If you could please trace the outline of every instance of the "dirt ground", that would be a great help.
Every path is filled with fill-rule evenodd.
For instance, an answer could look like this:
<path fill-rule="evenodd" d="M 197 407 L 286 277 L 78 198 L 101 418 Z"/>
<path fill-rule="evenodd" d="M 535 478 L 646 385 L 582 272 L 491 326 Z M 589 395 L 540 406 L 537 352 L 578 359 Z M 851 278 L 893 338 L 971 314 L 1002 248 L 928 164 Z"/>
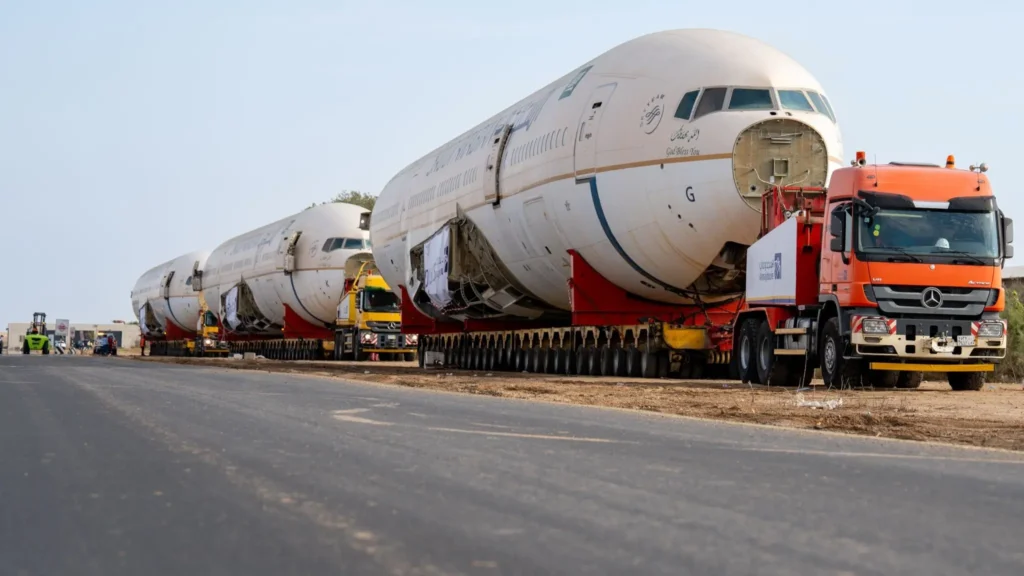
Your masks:
<path fill-rule="evenodd" d="M 945 381 L 927 381 L 917 390 L 877 390 L 829 391 L 818 385 L 806 391 L 745 385 L 737 381 L 649 380 L 645 379 L 565 376 L 420 368 L 413 362 L 318 362 L 142 357 L 132 356 L 133 361 L 153 361 L 239 369 L 329 376 L 359 381 L 463 393 L 650 411 L 677 415 L 923 441 L 943 442 L 1024 451 L 1024 385 L 992 382 L 977 392 L 952 392 Z M 801 405 L 801 400 L 806 403 L 842 402 L 833 408 Z"/>

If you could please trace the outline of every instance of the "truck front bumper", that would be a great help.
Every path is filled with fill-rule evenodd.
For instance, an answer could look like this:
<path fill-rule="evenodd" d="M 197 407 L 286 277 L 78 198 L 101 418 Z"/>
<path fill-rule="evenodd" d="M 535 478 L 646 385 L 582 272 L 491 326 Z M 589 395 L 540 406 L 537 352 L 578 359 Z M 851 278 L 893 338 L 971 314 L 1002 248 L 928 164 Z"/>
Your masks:
<path fill-rule="evenodd" d="M 945 363 L 981 363 L 997 361 L 1006 357 L 1006 321 L 998 320 L 960 321 L 917 319 L 892 319 L 879 316 L 851 316 L 851 344 L 856 355 L 869 359 L 893 359 Z M 939 323 L 944 328 L 941 332 L 933 328 Z"/>

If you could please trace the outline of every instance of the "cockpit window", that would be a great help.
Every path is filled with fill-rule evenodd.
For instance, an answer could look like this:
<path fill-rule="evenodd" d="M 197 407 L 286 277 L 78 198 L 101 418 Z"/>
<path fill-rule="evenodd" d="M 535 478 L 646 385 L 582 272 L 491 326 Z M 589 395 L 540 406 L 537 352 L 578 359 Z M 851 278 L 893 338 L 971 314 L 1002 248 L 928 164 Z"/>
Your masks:
<path fill-rule="evenodd" d="M 698 90 L 685 93 L 679 104 L 675 113 L 675 117 L 684 120 L 689 120 L 700 91 Z"/>
<path fill-rule="evenodd" d="M 723 109 L 727 89 L 723 87 L 717 87 L 715 88 L 709 88 L 705 89 L 701 97 L 694 116 L 695 119 L 707 114 L 718 111 Z"/>
<path fill-rule="evenodd" d="M 766 89 L 734 88 L 732 94 L 729 106 L 729 110 L 769 110 L 774 108 L 774 104 L 772 98 L 770 90 Z"/>
<path fill-rule="evenodd" d="M 322 250 L 325 252 L 329 252 L 340 249 L 344 249 L 348 250 L 355 249 L 362 249 L 370 247 L 369 241 L 359 238 L 330 238 L 325 241 Z"/>
<path fill-rule="evenodd" d="M 780 90 L 778 91 L 781 108 L 804 111 L 813 112 L 814 110 L 807 98 L 802 91 L 796 90 Z"/>
<path fill-rule="evenodd" d="M 824 94 L 820 94 L 822 99 L 828 109 L 829 114 L 834 123 L 836 120 L 836 116 L 830 102 Z"/>
<path fill-rule="evenodd" d="M 836 121 L 830 110 L 817 92 L 812 91 L 808 91 L 808 95 L 813 103 L 817 111 L 829 117 L 834 122 Z"/>

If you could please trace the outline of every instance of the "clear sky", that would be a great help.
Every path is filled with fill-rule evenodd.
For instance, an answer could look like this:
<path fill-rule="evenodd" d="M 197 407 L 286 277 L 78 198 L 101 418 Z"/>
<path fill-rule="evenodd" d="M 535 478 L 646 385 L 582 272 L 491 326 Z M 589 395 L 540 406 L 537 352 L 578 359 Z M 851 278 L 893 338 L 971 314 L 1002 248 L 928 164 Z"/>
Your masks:
<path fill-rule="evenodd" d="M 796 58 L 822 82 L 840 119 L 847 159 L 863 148 L 870 159 L 941 162 L 952 152 L 960 165 L 987 161 L 1000 204 L 1017 221 L 1024 222 L 1019 175 L 1024 136 L 1022 3 L 1006 0 L 948 1 L 748 2 L 518 0 L 504 3 L 461 0 L 355 2 L 320 0 L 88 0 L 0 0 L 0 331 L 9 322 L 30 320 L 34 310 L 78 322 L 133 321 L 129 293 L 139 275 L 149 268 L 191 250 L 210 249 L 230 237 L 286 216 L 348 188 L 377 193 L 396 171 L 446 141 L 609 48 L 643 34 L 666 29 L 704 27 L 733 30 L 765 40 Z"/>

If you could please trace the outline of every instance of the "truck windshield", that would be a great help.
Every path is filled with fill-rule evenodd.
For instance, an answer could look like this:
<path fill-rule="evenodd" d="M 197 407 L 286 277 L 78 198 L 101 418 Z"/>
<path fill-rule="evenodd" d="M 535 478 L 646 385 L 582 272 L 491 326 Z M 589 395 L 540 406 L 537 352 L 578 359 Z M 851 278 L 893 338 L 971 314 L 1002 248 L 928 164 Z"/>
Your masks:
<path fill-rule="evenodd" d="M 880 209 L 873 215 L 867 215 L 862 209 L 858 213 L 858 251 L 867 254 L 899 254 L 934 257 L 995 259 L 999 257 L 999 243 L 996 212 L 967 212 L 943 210 L 895 209 Z"/>
<path fill-rule="evenodd" d="M 400 312 L 400 304 L 397 296 L 390 291 L 377 289 L 366 289 L 363 291 L 362 304 L 362 310 L 368 312 Z"/>

